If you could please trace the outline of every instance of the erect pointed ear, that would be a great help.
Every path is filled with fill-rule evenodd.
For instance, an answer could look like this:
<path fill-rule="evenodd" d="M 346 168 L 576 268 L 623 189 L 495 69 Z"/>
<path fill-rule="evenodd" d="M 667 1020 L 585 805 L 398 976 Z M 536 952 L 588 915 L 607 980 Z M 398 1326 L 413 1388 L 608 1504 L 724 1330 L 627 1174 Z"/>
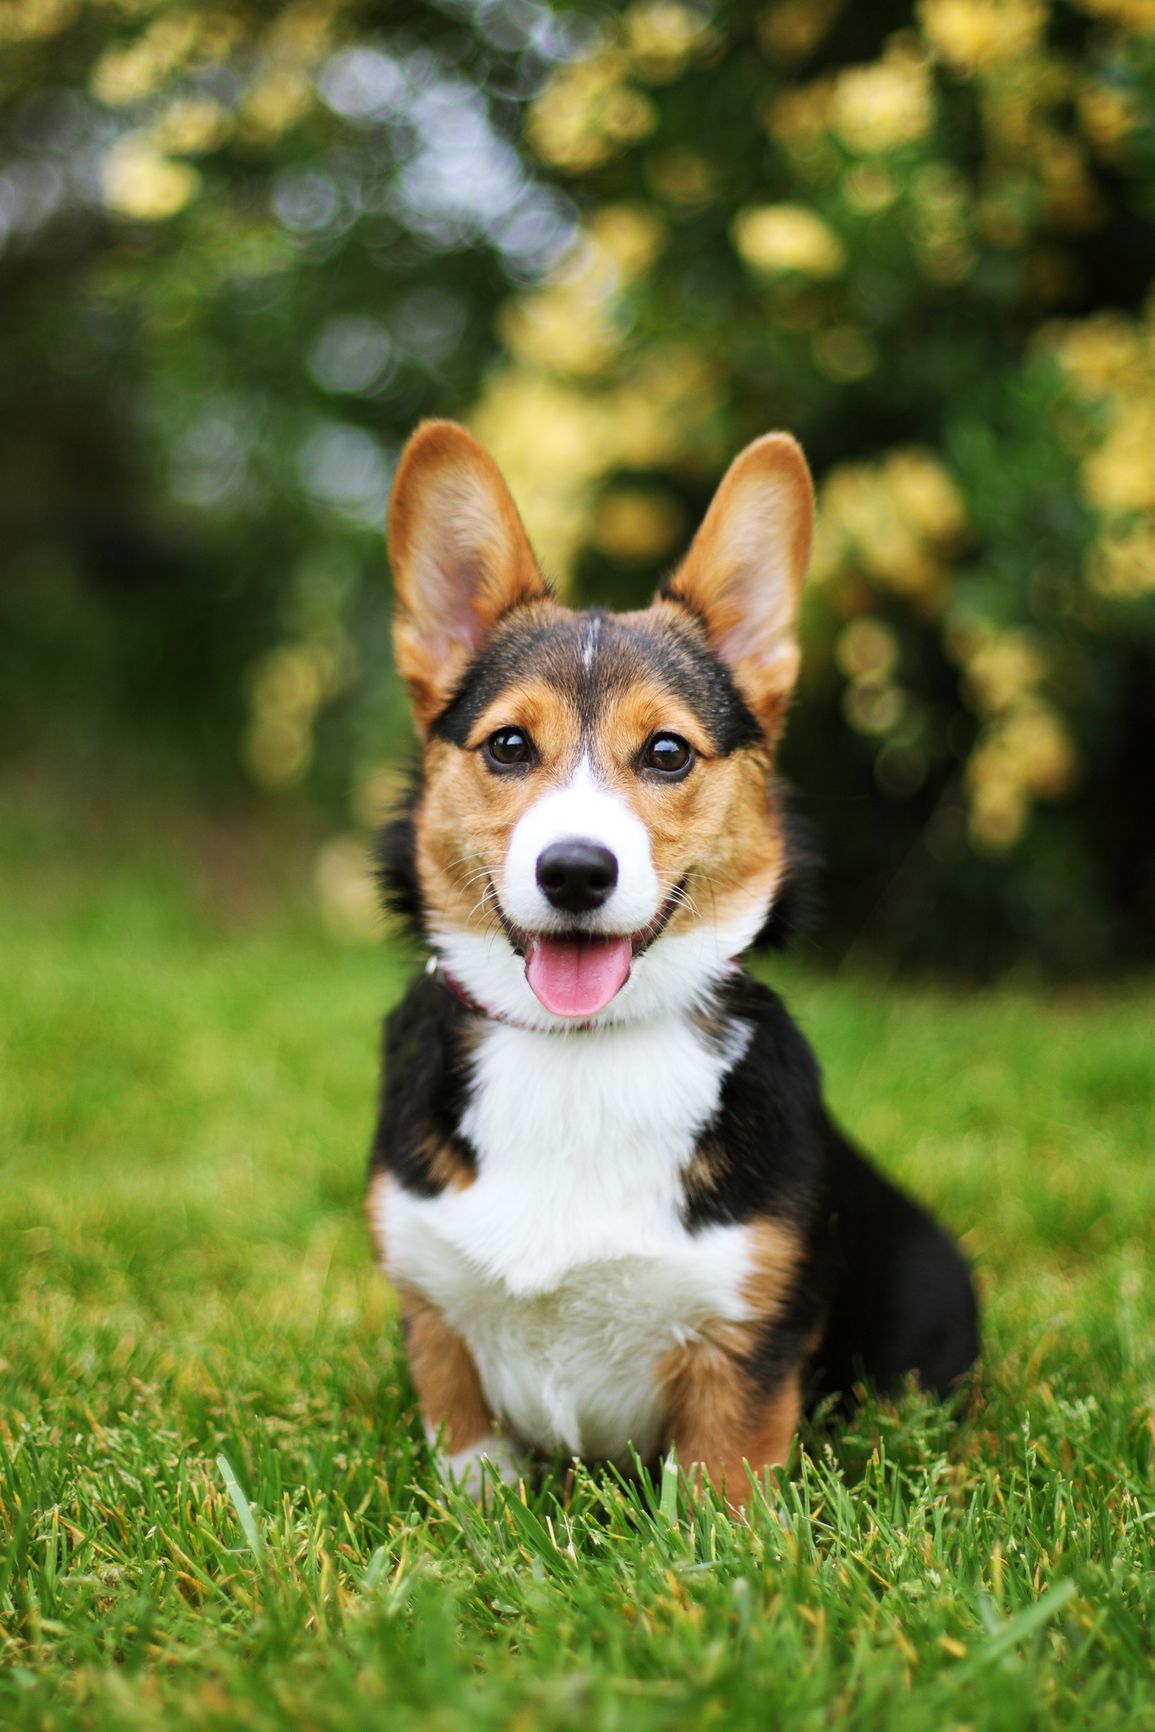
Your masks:
<path fill-rule="evenodd" d="M 422 423 L 407 444 L 398 467 L 389 509 L 388 537 L 395 592 L 393 639 L 396 664 L 409 688 L 417 723 L 423 734 L 448 700 L 464 669 L 503 613 L 518 602 L 548 595 L 515 505 L 495 462 L 461 426 L 447 420 Z"/>
<path fill-rule="evenodd" d="M 662 593 L 680 600 L 700 617 L 713 650 L 729 668 L 742 695 L 767 733 L 776 733 L 796 679 L 800 656 L 796 633 L 799 604 L 810 551 L 814 509 L 811 475 L 799 444 L 786 433 L 770 433 L 752 443 L 733 461 L 679 570 Z"/>

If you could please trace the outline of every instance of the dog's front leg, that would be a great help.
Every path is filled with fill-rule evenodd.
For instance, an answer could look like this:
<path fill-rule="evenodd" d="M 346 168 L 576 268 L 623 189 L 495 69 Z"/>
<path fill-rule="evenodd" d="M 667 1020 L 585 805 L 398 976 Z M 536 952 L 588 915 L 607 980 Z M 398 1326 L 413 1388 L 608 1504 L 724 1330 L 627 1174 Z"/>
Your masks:
<path fill-rule="evenodd" d="M 705 1472 L 716 1492 L 737 1512 L 743 1508 L 751 1493 L 746 1463 L 757 1478 L 765 1468 L 785 1464 L 802 1414 L 802 1362 L 777 1377 L 769 1390 L 761 1385 L 752 1371 L 744 1342 L 706 1336 L 678 1348 L 666 1368 L 668 1398 L 667 1447 L 675 1449 L 678 1462 L 688 1473 L 696 1467 Z"/>
<path fill-rule="evenodd" d="M 414 1292 L 402 1293 L 403 1315 L 410 1367 L 421 1405 L 427 1439 L 441 1478 L 466 1490 L 471 1496 L 479 1498 L 484 1480 L 483 1462 L 488 1462 L 499 1479 L 508 1484 L 516 1484 L 522 1470 L 519 1457 L 499 1429 L 486 1400 L 477 1367 L 466 1343 L 446 1322 L 434 1306 Z"/>

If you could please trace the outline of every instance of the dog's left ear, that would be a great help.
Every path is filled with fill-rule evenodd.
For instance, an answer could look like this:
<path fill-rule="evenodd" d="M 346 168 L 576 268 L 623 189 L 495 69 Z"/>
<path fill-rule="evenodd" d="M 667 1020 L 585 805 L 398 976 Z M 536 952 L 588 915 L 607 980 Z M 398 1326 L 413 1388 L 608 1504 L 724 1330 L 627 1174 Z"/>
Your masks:
<path fill-rule="evenodd" d="M 810 550 L 814 510 L 812 481 L 799 443 L 786 433 L 770 433 L 752 443 L 733 461 L 679 570 L 661 593 L 684 602 L 701 620 L 712 648 L 730 669 L 739 690 L 767 733 L 777 733 L 797 676 L 800 655 L 797 638 L 797 617 Z"/>
<path fill-rule="evenodd" d="M 495 461 L 461 426 L 449 421 L 428 421 L 417 429 L 402 454 L 390 500 L 388 536 L 395 595 L 393 638 L 395 661 L 409 689 L 418 726 L 423 735 L 452 695 L 465 668 L 503 614 L 521 602 L 549 595 L 514 503 Z"/>

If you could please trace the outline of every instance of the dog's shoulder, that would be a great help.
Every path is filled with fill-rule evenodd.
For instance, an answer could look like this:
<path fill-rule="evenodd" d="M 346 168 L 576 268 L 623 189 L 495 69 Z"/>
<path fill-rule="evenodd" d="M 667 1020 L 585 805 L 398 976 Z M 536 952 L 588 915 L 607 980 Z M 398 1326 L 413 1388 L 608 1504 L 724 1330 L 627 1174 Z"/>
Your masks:
<path fill-rule="evenodd" d="M 702 1019 L 704 1029 L 716 1039 L 740 1043 L 740 1055 L 725 1075 L 715 1112 L 700 1136 L 694 1164 L 687 1175 L 685 1220 L 692 1231 L 720 1223 L 745 1223 L 761 1217 L 787 1217 L 805 1232 L 822 1203 L 825 1190 L 828 1124 L 823 1106 L 821 1073 L 812 1048 L 780 997 L 767 986 L 742 972 L 729 979 L 713 1010 Z"/>
<path fill-rule="evenodd" d="M 371 1154 L 371 1171 L 375 1175 L 387 1170 L 404 1188 L 425 1196 L 434 1196 L 449 1186 L 459 1187 L 471 1181 L 476 1171 L 476 1155 L 460 1127 L 467 1099 L 471 1047 L 470 1020 L 437 979 L 421 972 L 385 1020 L 383 1031 L 383 1069 L 378 1119 Z"/>

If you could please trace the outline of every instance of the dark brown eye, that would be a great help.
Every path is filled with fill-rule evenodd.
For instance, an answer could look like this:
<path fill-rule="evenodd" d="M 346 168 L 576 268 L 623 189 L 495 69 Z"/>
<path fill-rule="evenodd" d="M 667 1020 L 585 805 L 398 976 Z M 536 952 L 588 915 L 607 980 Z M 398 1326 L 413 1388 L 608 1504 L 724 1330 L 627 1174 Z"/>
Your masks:
<path fill-rule="evenodd" d="M 527 734 L 516 728 L 505 728 L 497 731 L 486 742 L 485 750 L 490 763 L 497 768 L 510 768 L 530 763 L 532 755 L 532 746 Z"/>
<path fill-rule="evenodd" d="M 690 767 L 693 759 L 693 749 L 687 741 L 674 733 L 658 733 L 651 738 L 643 750 L 642 767 L 673 777 L 686 773 Z"/>

